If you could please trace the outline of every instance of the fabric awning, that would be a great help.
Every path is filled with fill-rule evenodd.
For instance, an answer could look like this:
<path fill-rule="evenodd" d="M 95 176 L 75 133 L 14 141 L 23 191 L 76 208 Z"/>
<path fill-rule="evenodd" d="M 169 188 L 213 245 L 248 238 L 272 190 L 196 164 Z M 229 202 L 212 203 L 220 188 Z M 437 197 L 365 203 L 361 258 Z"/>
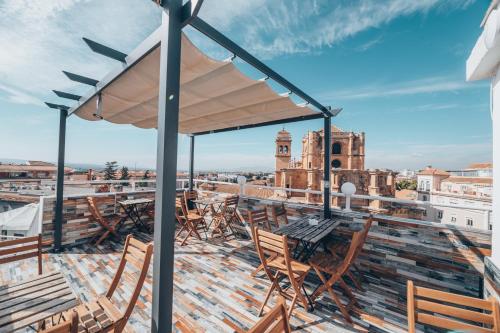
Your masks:
<path fill-rule="evenodd" d="M 231 61 L 220 61 L 210 58 L 200 50 L 183 33 L 182 38 L 179 132 L 187 134 L 262 123 L 297 117 L 319 114 L 306 106 L 295 104 L 289 97 L 278 94 L 271 89 L 265 80 L 255 80 L 243 75 Z M 157 120 L 159 76 L 160 44 L 159 30 L 157 30 L 127 57 L 127 65 L 107 75 L 89 95 L 83 96 L 75 107 L 69 111 L 84 119 L 92 121 L 100 120 L 96 116 L 97 94 L 101 93 L 101 117 L 110 122 L 121 124 L 132 124 L 141 128 L 157 128 Z"/>

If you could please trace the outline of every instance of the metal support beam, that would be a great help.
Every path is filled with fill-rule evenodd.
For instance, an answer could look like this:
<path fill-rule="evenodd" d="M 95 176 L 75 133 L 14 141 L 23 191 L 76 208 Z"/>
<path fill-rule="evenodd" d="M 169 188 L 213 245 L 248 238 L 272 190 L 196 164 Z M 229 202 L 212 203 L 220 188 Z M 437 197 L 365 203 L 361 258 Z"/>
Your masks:
<path fill-rule="evenodd" d="M 54 251 L 58 253 L 61 249 L 62 239 L 63 210 L 64 175 L 65 151 L 66 127 L 66 121 L 68 113 L 68 109 L 61 109 L 60 112 L 59 133 L 58 156 L 57 170 L 56 193 L 55 218 L 54 225 Z"/>
<path fill-rule="evenodd" d="M 62 71 L 66 76 L 69 79 L 73 81 L 92 86 L 96 87 L 99 81 L 91 78 L 80 75 L 65 71 Z"/>
<path fill-rule="evenodd" d="M 83 37 L 84 42 L 88 45 L 90 49 L 96 53 L 100 54 L 113 59 L 121 62 L 126 63 L 126 60 L 127 54 L 124 53 L 116 50 L 104 45 L 91 40 L 87 38 Z"/>
<path fill-rule="evenodd" d="M 155 219 L 154 249 L 153 288 L 152 321 L 151 332 L 156 333 L 172 333 L 173 280 L 174 264 L 174 241 L 175 225 L 174 221 L 175 211 L 177 155 L 180 87 L 181 37 L 181 14 L 182 0 L 169 0 L 168 9 L 164 8 L 162 15 L 160 69 L 158 115 L 157 138 L 157 163 Z"/>
<path fill-rule="evenodd" d="M 69 107 L 65 105 L 60 104 L 56 104 L 48 102 L 45 102 L 45 103 L 49 108 L 61 110 L 69 110 Z"/>
<path fill-rule="evenodd" d="M 73 100 L 79 101 L 81 97 L 82 96 L 70 93 L 60 91 L 56 90 L 53 90 L 54 93 L 59 97 L 68 99 Z"/>
<path fill-rule="evenodd" d="M 192 135 L 190 137 L 190 150 L 189 169 L 189 189 L 190 191 L 193 190 L 194 186 L 194 153 L 195 137 L 196 136 Z"/>
<path fill-rule="evenodd" d="M 330 203 L 330 181 L 331 167 L 330 163 L 331 143 L 331 117 L 325 117 L 324 120 L 324 171 L 323 203 L 324 217 L 327 218 L 331 218 Z"/>
<path fill-rule="evenodd" d="M 232 41 L 200 18 L 198 17 L 194 17 L 189 24 L 194 28 L 213 40 L 249 64 L 254 67 L 304 100 L 320 110 L 326 116 L 332 116 L 328 107 L 323 105 L 287 80 Z"/>
<path fill-rule="evenodd" d="M 192 134 L 196 136 L 210 134 L 225 132 L 230 131 L 245 129 L 274 125 L 308 120 L 324 118 L 324 114 L 320 113 L 310 115 L 306 116 L 301 116 L 278 120 L 265 122 L 261 123 L 246 125 L 232 127 L 220 129 L 208 131 L 194 133 Z"/>

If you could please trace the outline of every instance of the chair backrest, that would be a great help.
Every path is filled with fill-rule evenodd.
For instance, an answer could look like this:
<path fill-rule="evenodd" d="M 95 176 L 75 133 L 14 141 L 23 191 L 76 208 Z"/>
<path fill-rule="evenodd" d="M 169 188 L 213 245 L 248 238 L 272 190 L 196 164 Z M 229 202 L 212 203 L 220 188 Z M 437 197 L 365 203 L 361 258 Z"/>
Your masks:
<path fill-rule="evenodd" d="M 124 320 L 123 326 L 128 319 L 135 305 L 138 298 L 148 271 L 153 250 L 153 242 L 146 244 L 134 238 L 128 234 L 124 247 L 121 260 L 112 282 L 105 297 L 109 299 L 111 298 L 119 283 L 127 263 L 128 263 L 135 267 L 139 272 L 135 282 L 135 286 L 132 290 L 132 295 L 126 308 L 122 315 L 122 319 Z"/>
<path fill-rule="evenodd" d="M 273 221 L 276 227 L 280 227 L 280 220 L 281 220 L 285 223 L 283 224 L 288 224 L 287 212 L 284 204 L 282 203 L 279 205 L 273 205 L 272 208 L 272 213 Z"/>
<path fill-rule="evenodd" d="M 72 311 L 71 318 L 69 318 L 69 320 L 64 321 L 64 322 L 42 331 L 44 333 L 77 333 L 78 331 L 79 317 L 77 311 Z"/>
<path fill-rule="evenodd" d="M 223 211 L 224 214 L 235 214 L 236 210 L 238 206 L 239 200 L 239 196 L 238 195 L 234 196 L 226 197 L 224 202 Z"/>
<path fill-rule="evenodd" d="M 38 272 L 40 276 L 43 272 L 42 271 L 42 238 L 40 233 L 38 236 L 25 237 L 21 238 L 3 241 L 0 241 L 0 264 L 12 262 L 26 259 L 34 257 L 38 257 Z"/>
<path fill-rule="evenodd" d="M 422 324 L 449 330 L 454 330 L 467 332 L 492 333 L 500 331 L 499 306 L 498 301 L 492 297 L 486 300 L 454 294 L 427 288 L 414 286 L 414 282 L 408 279 L 407 286 L 408 328 L 409 333 L 415 333 L 415 323 L 418 322 Z"/>
<path fill-rule="evenodd" d="M 98 200 L 94 197 L 89 197 L 91 196 L 87 197 L 88 207 L 89 205 L 89 210 L 94 219 L 99 221 L 103 221 L 104 219 L 98 207 Z"/>
<path fill-rule="evenodd" d="M 288 240 L 286 235 L 277 235 L 268 231 L 260 229 L 254 225 L 253 230 L 254 240 L 258 254 L 267 276 L 272 282 L 274 278 L 272 272 L 276 268 L 270 266 L 269 262 L 271 258 L 282 257 L 284 260 L 289 277 L 293 277 L 291 262 L 292 261 L 288 246 Z M 295 280 L 291 278 L 290 279 L 295 288 Z"/>
<path fill-rule="evenodd" d="M 183 193 L 184 198 L 184 202 L 187 208 L 192 209 L 196 208 L 196 205 L 191 201 L 198 199 L 198 192 L 195 190 L 188 190 Z"/>
<path fill-rule="evenodd" d="M 253 210 L 249 210 L 249 222 L 251 227 L 253 228 L 254 226 L 263 228 L 266 230 L 271 231 L 271 227 L 268 216 L 267 211 L 267 210 L 264 206 L 264 208 Z"/>
<path fill-rule="evenodd" d="M 290 333 L 291 329 L 284 300 L 282 297 L 280 297 L 277 305 L 255 324 L 247 333 Z"/>
<path fill-rule="evenodd" d="M 349 268 L 355 260 L 360 251 L 359 249 L 362 247 L 363 236 L 364 234 L 364 230 L 360 231 L 354 232 L 349 247 L 345 256 L 337 271 L 338 275 L 342 276 Z"/>
<path fill-rule="evenodd" d="M 358 247 L 354 256 L 353 260 L 356 260 L 357 257 L 361 252 L 365 243 L 370 229 L 373 222 L 373 218 L 371 214 L 365 223 L 365 224 L 363 228 L 360 242 L 359 241 Z"/>

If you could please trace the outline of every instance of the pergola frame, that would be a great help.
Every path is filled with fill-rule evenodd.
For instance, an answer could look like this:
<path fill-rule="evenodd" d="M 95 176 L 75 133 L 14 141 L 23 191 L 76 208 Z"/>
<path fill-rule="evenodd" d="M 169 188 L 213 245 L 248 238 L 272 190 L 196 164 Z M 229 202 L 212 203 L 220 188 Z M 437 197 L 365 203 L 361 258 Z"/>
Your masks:
<path fill-rule="evenodd" d="M 324 118 L 324 156 L 323 209 L 325 217 L 330 217 L 330 156 L 331 118 L 337 115 L 342 109 L 333 109 L 323 105 L 294 85 L 205 22 L 197 16 L 203 0 L 191 0 L 182 5 L 182 0 L 156 1 L 162 8 L 160 71 L 157 140 L 156 193 L 154 247 L 153 298 L 151 332 L 171 332 L 172 328 L 174 253 L 174 245 L 175 223 L 172 223 L 175 209 L 179 108 L 180 85 L 181 29 L 188 24 L 207 36 L 264 74 L 321 111 L 317 114 L 261 123 L 194 133 L 190 135 L 189 190 L 194 188 L 194 152 L 195 136 L 313 119 Z M 48 107 L 60 110 L 58 161 L 54 233 L 54 251 L 59 252 L 62 248 L 63 201 L 66 118 L 71 115 L 69 107 L 62 104 L 46 103 Z M 88 39 L 83 39 L 93 51 L 121 62 L 125 62 L 125 54 Z M 99 81 L 73 73 L 63 72 L 71 80 L 95 87 Z M 75 100 L 80 96 L 59 91 L 53 91 L 60 97 Z"/>

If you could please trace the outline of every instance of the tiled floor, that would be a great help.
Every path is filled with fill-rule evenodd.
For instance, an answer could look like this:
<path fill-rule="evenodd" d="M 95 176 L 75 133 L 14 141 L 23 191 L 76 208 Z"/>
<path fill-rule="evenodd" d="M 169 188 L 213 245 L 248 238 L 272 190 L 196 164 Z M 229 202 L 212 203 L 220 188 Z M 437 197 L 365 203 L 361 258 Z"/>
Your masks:
<path fill-rule="evenodd" d="M 175 332 L 234 332 L 248 329 L 259 319 L 256 315 L 269 285 L 268 280 L 263 277 L 251 278 L 250 274 L 259 262 L 252 245 L 248 241 L 234 240 L 224 242 L 220 240 L 196 241 L 191 240 L 188 245 L 181 247 L 176 245 L 174 299 L 174 312 Z M 44 271 L 59 270 L 67 277 L 76 295 L 84 302 L 104 293 L 110 284 L 120 257 L 122 244 L 108 241 L 98 248 L 88 245 L 79 246 L 60 254 L 46 254 L 44 258 Z M 358 318 L 356 327 L 345 324 L 328 298 L 319 299 L 315 312 L 309 313 L 300 307 L 294 311 L 291 323 L 295 331 L 310 332 L 351 332 L 366 331 L 367 324 Z M 146 282 L 127 328 L 131 332 L 149 332 L 152 291 L 152 266 Z M 36 265 L 34 260 L 28 260 L 21 263 L 3 265 L 0 269 L 0 283 L 25 278 L 32 274 L 36 274 Z M 126 283 L 117 289 L 115 301 L 124 306 L 130 294 L 131 286 Z M 310 291 L 315 287 L 316 280 L 312 273 L 306 288 Z M 370 297 L 370 294 L 359 295 L 360 299 Z M 373 327 L 369 327 L 370 332 L 379 331 Z M 125 274 L 126 279 L 130 278 L 130 274 Z"/>

